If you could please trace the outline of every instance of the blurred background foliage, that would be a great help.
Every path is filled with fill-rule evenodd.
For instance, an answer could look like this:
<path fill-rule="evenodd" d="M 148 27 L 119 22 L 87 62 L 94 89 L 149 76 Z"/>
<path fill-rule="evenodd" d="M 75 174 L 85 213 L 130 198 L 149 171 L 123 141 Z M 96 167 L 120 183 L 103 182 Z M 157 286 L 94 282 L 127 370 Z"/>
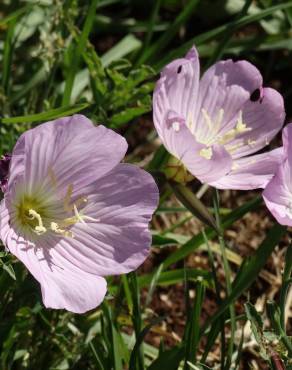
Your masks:
<path fill-rule="evenodd" d="M 90 369 L 113 370 L 240 369 L 292 369 L 291 328 L 289 285 L 291 281 L 292 254 L 286 248 L 289 242 L 284 229 L 273 223 L 261 205 L 261 200 L 257 193 L 223 192 L 221 202 L 214 211 L 220 232 L 232 228 L 218 244 L 215 231 L 197 220 L 197 200 L 204 195 L 204 202 L 213 213 L 212 192 L 195 181 L 190 186 L 198 198 L 189 199 L 183 206 L 177 202 L 161 171 L 168 157 L 158 140 L 153 127 L 151 115 L 151 94 L 162 67 L 174 58 L 183 56 L 194 43 L 199 49 L 202 71 L 220 58 L 246 59 L 255 64 L 263 74 L 265 84 L 278 89 L 286 99 L 287 119 L 292 115 L 292 1 L 260 0 L 28 0 L 0 0 L 0 154 L 10 152 L 21 133 L 39 123 L 78 112 L 85 114 L 95 122 L 119 131 L 130 142 L 127 160 L 151 171 L 160 185 L 161 202 L 152 223 L 153 239 L 152 255 L 138 273 L 108 279 L 109 293 L 103 305 L 92 312 L 80 316 L 61 311 L 47 310 L 42 306 L 39 287 L 21 264 L 3 250 L 0 256 L 1 271 L 0 278 L 0 369 Z M 251 245 L 257 245 L 246 252 L 241 249 L 240 234 Z M 231 264 L 229 277 L 221 273 L 223 263 Z M 271 300 L 266 307 L 258 302 L 257 297 Z M 182 324 L 177 333 L 175 320 L 178 316 Z M 258 225 L 257 217 L 267 220 Z M 172 316 L 174 303 L 177 316 Z M 219 203 L 218 194 L 213 196 Z"/>

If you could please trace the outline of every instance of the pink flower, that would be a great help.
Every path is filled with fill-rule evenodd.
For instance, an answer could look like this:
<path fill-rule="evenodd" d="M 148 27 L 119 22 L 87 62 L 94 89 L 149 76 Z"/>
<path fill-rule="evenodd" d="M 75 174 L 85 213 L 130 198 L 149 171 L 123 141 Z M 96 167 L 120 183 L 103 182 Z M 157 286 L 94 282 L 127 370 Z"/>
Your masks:
<path fill-rule="evenodd" d="M 292 226 L 292 122 L 284 128 L 282 135 L 284 150 L 284 156 L 282 161 L 277 170 L 275 175 L 267 185 L 263 193 L 263 197 L 268 208 L 279 223 L 283 225 Z"/>
<path fill-rule="evenodd" d="M 266 146 L 279 131 L 283 125 L 285 114 L 282 96 L 272 88 L 263 88 L 262 76 L 254 66 L 246 61 L 233 62 L 232 60 L 221 61 L 215 64 L 205 72 L 200 80 L 200 69 L 198 55 L 196 49 L 192 48 L 185 57 L 174 61 L 164 68 L 155 89 L 153 99 L 154 123 L 159 136 L 165 146 L 170 153 L 182 162 L 189 172 L 203 182 L 222 189 L 252 189 L 262 187 L 271 179 L 282 156 L 282 149 L 277 149 L 267 153 L 254 155 L 258 151 Z"/>
<path fill-rule="evenodd" d="M 158 189 L 151 176 L 133 165 L 119 163 L 126 153 L 127 144 L 124 138 L 103 126 L 94 127 L 85 116 L 75 115 L 43 124 L 23 134 L 17 142 L 12 154 L 7 187 L 0 211 L 1 222 L 0 235 L 5 246 L 18 258 L 23 262 L 32 274 L 40 282 L 44 306 L 58 309 L 63 308 L 73 312 L 82 313 L 92 309 L 101 303 L 106 293 L 106 280 L 103 276 L 126 273 L 135 269 L 144 261 L 148 254 L 151 238 L 148 225 L 158 201 Z"/>

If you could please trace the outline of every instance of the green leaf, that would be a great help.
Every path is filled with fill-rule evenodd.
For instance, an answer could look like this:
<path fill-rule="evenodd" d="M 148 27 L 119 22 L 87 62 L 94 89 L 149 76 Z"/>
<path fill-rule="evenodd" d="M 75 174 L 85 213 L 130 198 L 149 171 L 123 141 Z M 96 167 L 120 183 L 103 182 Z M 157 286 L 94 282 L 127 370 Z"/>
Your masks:
<path fill-rule="evenodd" d="M 224 35 L 227 30 L 232 26 L 234 31 L 243 27 L 251 23 L 255 22 L 264 18 L 272 14 L 278 10 L 290 8 L 292 7 L 292 3 L 290 1 L 285 3 L 279 4 L 268 8 L 256 14 L 252 15 L 248 15 L 237 20 L 227 23 L 212 30 L 208 31 L 189 40 L 176 49 L 168 53 L 166 57 L 161 59 L 155 66 L 155 70 L 159 70 L 170 61 L 177 58 L 182 56 L 194 45 L 198 46 L 206 43 L 210 41 L 219 36 Z"/>
<path fill-rule="evenodd" d="M 259 346 L 260 346 L 261 354 L 265 360 L 268 360 L 269 358 L 266 352 L 266 349 L 264 345 L 263 336 L 263 328 L 264 328 L 262 319 L 260 315 L 255 308 L 251 303 L 248 302 L 244 304 L 245 310 L 247 317 L 250 322 L 251 326 L 251 329 L 256 340 Z"/>
<path fill-rule="evenodd" d="M 62 105 L 65 106 L 69 104 L 72 91 L 74 83 L 75 75 L 76 75 L 82 54 L 85 50 L 89 35 L 91 31 L 96 13 L 96 8 L 99 0 L 91 0 L 84 24 L 83 29 L 79 38 L 78 43 L 76 47 L 70 46 L 75 50 L 71 54 L 71 61 L 70 59 L 71 64 L 68 72 L 65 84 L 65 88 L 62 101 Z"/>
<path fill-rule="evenodd" d="M 201 312 L 204 297 L 205 293 L 205 287 L 202 281 L 199 278 L 196 283 L 196 291 L 195 300 L 193 308 L 189 310 L 188 315 L 185 332 L 184 339 L 186 343 L 185 354 L 184 361 L 185 359 L 184 369 L 187 370 L 190 368 L 188 362 L 195 363 L 196 361 L 196 354 L 200 338 L 200 327 L 199 329 Z"/>
<path fill-rule="evenodd" d="M 156 284 L 161 285 L 172 285 L 183 281 L 186 275 L 189 280 L 197 281 L 200 277 L 207 281 L 211 281 L 211 273 L 205 270 L 188 268 L 189 269 L 179 269 L 161 272 L 157 278 Z M 138 277 L 138 283 L 140 288 L 146 286 L 150 285 L 153 278 L 154 274 L 146 274 Z"/>
<path fill-rule="evenodd" d="M 268 233 L 265 239 L 258 248 L 253 256 L 244 263 L 244 268 L 240 269 L 232 285 L 232 291 L 228 298 L 223 301 L 222 302 L 219 308 L 209 319 L 205 325 L 203 331 L 204 331 L 214 322 L 222 315 L 232 302 L 236 299 L 254 282 L 262 268 L 263 268 L 267 260 L 284 234 L 286 230 L 286 228 L 280 225 L 276 224 L 272 228 Z"/>
<path fill-rule="evenodd" d="M 171 349 L 163 352 L 162 352 L 156 360 L 149 366 L 147 370 L 177 370 L 179 367 L 180 362 L 183 360 L 184 356 L 184 348 L 182 347 L 175 347 Z"/>
<path fill-rule="evenodd" d="M 16 117 L 7 118 L 3 118 L 2 117 L 1 122 L 5 124 L 22 123 L 28 123 L 46 121 L 56 119 L 62 117 L 68 116 L 81 111 L 84 110 L 90 106 L 90 104 L 86 103 L 79 103 L 81 104 L 76 104 L 71 106 L 67 106 L 58 108 L 45 112 L 35 114 Z"/>
<path fill-rule="evenodd" d="M 130 34 L 126 36 L 100 58 L 104 67 L 106 67 L 110 65 L 113 61 L 120 59 L 126 55 L 137 49 L 141 47 L 142 44 L 140 40 L 133 35 L 131 34 Z"/>
<path fill-rule="evenodd" d="M 164 49 L 174 37 L 178 31 L 182 24 L 183 24 L 190 18 L 199 2 L 199 0 L 189 0 L 183 8 L 180 14 L 176 17 L 175 21 L 169 28 L 166 32 L 164 32 L 160 39 L 154 44 L 147 49 L 146 49 L 144 53 L 140 58 L 138 62 L 140 64 L 144 63 L 144 62 L 149 60 L 157 53 Z"/>
<path fill-rule="evenodd" d="M 3 264 L 3 270 L 5 270 L 10 276 L 13 280 L 16 280 L 15 272 L 11 264 Z"/>
<path fill-rule="evenodd" d="M 184 258 L 191 253 L 200 247 L 204 242 L 204 237 L 202 233 L 201 233 L 193 237 L 192 238 L 169 256 L 164 262 L 164 269 L 176 262 Z M 257 209 L 259 205 L 262 201 L 261 197 L 257 197 L 247 202 L 230 213 L 230 214 L 223 218 L 222 223 L 222 229 L 225 230 L 230 226 L 236 221 L 244 216 L 248 212 Z M 217 235 L 214 229 L 207 228 L 205 232 L 209 240 L 213 239 Z"/>
<path fill-rule="evenodd" d="M 136 107 L 130 108 L 128 108 L 118 113 L 113 115 L 109 120 L 110 120 L 110 127 L 113 128 L 117 128 L 124 124 L 129 122 L 135 118 L 139 117 L 144 114 L 150 111 L 151 111 L 151 106 L 150 104 L 148 105 L 144 105 Z"/>

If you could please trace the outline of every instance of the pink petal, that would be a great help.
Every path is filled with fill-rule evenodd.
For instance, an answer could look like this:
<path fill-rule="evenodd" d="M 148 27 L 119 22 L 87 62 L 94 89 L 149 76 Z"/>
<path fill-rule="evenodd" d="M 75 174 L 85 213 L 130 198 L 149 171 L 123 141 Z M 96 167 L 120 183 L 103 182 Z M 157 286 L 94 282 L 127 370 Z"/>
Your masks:
<path fill-rule="evenodd" d="M 203 182 L 208 182 L 216 180 L 228 173 L 231 168 L 231 157 L 224 147 L 217 144 L 211 147 L 212 152 L 212 156 L 209 160 L 200 155 L 201 149 L 207 149 L 204 144 L 199 143 L 186 125 L 186 122 L 183 116 L 172 110 L 164 111 L 162 107 L 167 106 L 167 97 L 165 87 L 161 86 L 154 99 L 154 105 L 157 109 L 154 108 L 154 123 L 155 121 L 155 116 L 158 115 L 163 123 L 160 127 L 158 132 L 163 143 L 169 152 L 181 161 L 191 173 Z"/>
<path fill-rule="evenodd" d="M 281 129 L 283 125 L 285 117 L 285 112 L 283 98 L 276 90 L 269 88 L 264 88 L 262 98 L 255 102 L 249 101 L 242 107 L 243 117 L 243 121 L 250 130 L 238 135 L 235 139 L 231 141 L 227 148 L 237 148 L 232 151 L 232 158 L 239 158 L 256 152 L 266 146 L 275 136 Z"/>
<path fill-rule="evenodd" d="M 42 192 L 55 186 L 66 191 L 67 186 L 72 184 L 76 194 L 83 187 L 101 177 L 119 163 L 124 156 L 127 149 L 127 144 L 124 138 L 103 126 L 94 127 L 91 122 L 86 117 L 79 115 L 75 115 L 44 124 L 26 132 L 21 136 L 16 145 L 13 154 L 11 168 L 12 177 L 9 181 L 10 184 L 15 180 L 14 169 L 16 174 L 20 172 L 25 168 L 25 181 L 28 193 L 42 185 Z M 25 164 L 21 159 L 21 152 L 25 159 Z"/>
<path fill-rule="evenodd" d="M 176 112 L 181 116 L 186 117 L 191 106 L 195 106 L 196 98 L 199 86 L 200 66 L 197 52 L 195 48 L 192 48 L 186 56 L 187 57 L 178 59 L 169 64 L 162 70 L 160 79 L 157 83 L 154 93 L 153 100 L 155 101 L 157 95 L 162 87 L 164 88 L 167 96 L 164 106 L 160 107 L 154 106 L 154 116 L 156 116 L 156 107 L 163 110 L 162 116 L 170 109 Z M 163 123 L 159 117 L 154 122 L 158 131 Z"/>
<path fill-rule="evenodd" d="M 198 108 L 193 120 L 193 127 L 192 131 L 195 133 L 198 140 L 208 138 L 212 133 L 205 121 L 202 109 L 206 111 L 210 117 L 213 123 L 217 120 L 220 109 L 224 109 L 224 113 L 220 129 L 217 133 L 222 135 L 234 127 L 240 110 L 245 102 L 250 99 L 251 94 L 256 90 L 262 88 L 262 78 L 260 72 L 251 64 L 246 61 L 233 62 L 232 60 L 227 60 L 218 62 L 208 69 L 204 74 L 200 82 L 199 97 L 197 104 Z"/>
<path fill-rule="evenodd" d="M 103 300 L 106 293 L 106 281 L 102 277 L 87 273 L 73 265 L 63 258 L 55 253 L 54 247 L 57 237 L 50 238 L 42 237 L 42 245 L 37 247 L 18 236 L 15 232 L 9 225 L 9 214 L 4 202 L 2 201 L 0 210 L 1 224 L 1 238 L 4 244 L 18 259 L 22 261 L 35 278 L 40 283 L 44 305 L 49 308 L 64 309 L 77 313 L 83 313 L 92 309 L 99 305 Z"/>
<path fill-rule="evenodd" d="M 84 193 L 88 199 L 87 205 L 82 210 L 82 214 L 99 220 L 95 222 L 87 219 L 86 224 L 80 223 L 75 224 L 71 230 L 75 238 L 64 238 L 55 246 L 54 250 L 65 259 L 84 271 L 100 275 L 112 275 L 129 272 L 135 269 L 144 262 L 149 253 L 151 241 L 151 236 L 148 226 L 152 215 L 158 203 L 158 189 L 151 176 L 146 172 L 128 164 L 120 164 L 115 169 L 86 189 Z"/>
<path fill-rule="evenodd" d="M 233 162 L 235 169 L 225 176 L 210 184 L 215 187 L 221 189 L 249 190 L 251 189 L 264 188 L 274 175 L 283 159 L 283 148 L 281 147 L 269 152 L 238 159 Z"/>
<path fill-rule="evenodd" d="M 278 170 L 273 178 L 268 184 L 265 189 L 263 193 L 263 197 L 268 208 L 280 224 L 292 226 L 292 124 L 290 123 L 284 128 L 282 138 L 283 136 L 284 154 L 284 159 L 278 169 Z"/>
<path fill-rule="evenodd" d="M 156 85 L 153 96 L 153 114 L 154 124 L 161 140 L 168 150 L 171 150 L 168 146 L 169 142 L 168 133 L 165 126 L 168 126 L 167 118 L 171 112 L 180 117 L 185 121 L 190 107 L 196 108 L 195 107 L 199 85 L 200 69 L 197 51 L 194 47 L 187 55 L 186 58 L 177 59 L 165 67 L 161 73 L 161 76 Z"/>
<path fill-rule="evenodd" d="M 263 196 L 265 203 L 267 207 L 279 223 L 283 225 L 292 226 L 292 186 L 291 182 L 287 182 L 287 171 L 289 174 L 289 178 L 291 175 L 291 168 L 286 160 L 279 168 L 276 174 L 268 184 L 263 192 Z"/>

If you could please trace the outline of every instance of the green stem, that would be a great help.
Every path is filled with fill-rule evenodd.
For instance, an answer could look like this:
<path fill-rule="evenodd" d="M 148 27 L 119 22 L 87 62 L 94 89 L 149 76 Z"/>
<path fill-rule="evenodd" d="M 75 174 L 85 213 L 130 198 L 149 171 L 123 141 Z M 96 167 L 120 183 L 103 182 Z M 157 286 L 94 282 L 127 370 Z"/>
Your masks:
<path fill-rule="evenodd" d="M 223 266 L 225 275 L 227 296 L 229 297 L 232 292 L 231 271 L 227 257 L 225 241 L 223 235 L 223 230 L 221 225 L 219 209 L 219 193 L 215 188 L 214 193 L 214 208 L 216 221 L 219 232 L 218 238 L 221 252 L 222 256 Z M 232 359 L 234 344 L 235 333 L 236 327 L 235 312 L 234 303 L 231 303 L 229 307 L 230 314 L 231 330 L 231 334 L 230 339 L 228 345 L 228 355 L 227 359 L 225 363 L 224 369 L 230 369 Z"/>

